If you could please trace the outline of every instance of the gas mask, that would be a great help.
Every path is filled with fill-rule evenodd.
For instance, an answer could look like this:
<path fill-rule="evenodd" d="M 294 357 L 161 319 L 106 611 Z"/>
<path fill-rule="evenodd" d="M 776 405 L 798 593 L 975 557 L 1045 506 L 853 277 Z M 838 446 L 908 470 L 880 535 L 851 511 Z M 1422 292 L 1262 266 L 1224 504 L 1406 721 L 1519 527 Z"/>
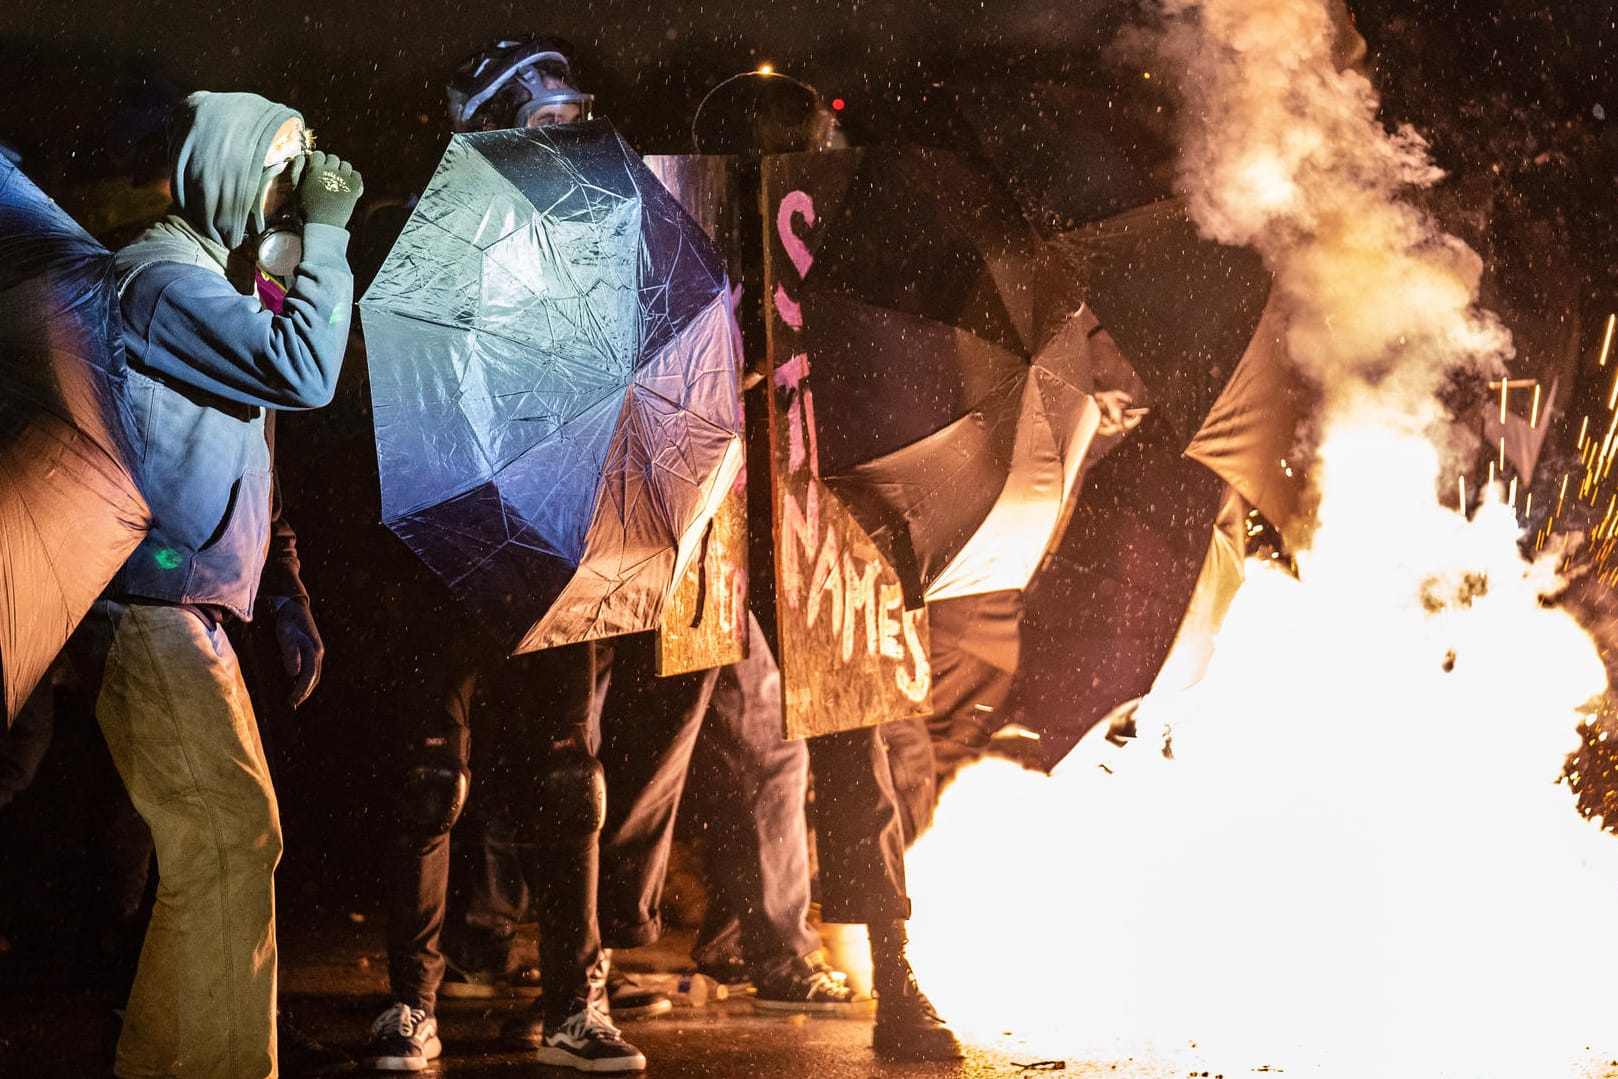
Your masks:
<path fill-rule="evenodd" d="M 254 290 L 264 308 L 275 314 L 282 314 L 293 273 L 303 258 L 302 229 L 295 220 L 291 223 L 270 226 L 258 239 L 255 255 Z"/>
<path fill-rule="evenodd" d="M 297 189 L 313 145 L 313 132 L 299 128 L 296 145 L 289 150 L 272 148 L 272 155 L 282 157 L 264 168 L 252 222 L 255 238 L 254 291 L 265 308 L 276 314 L 281 314 L 294 269 L 302 259 L 302 223 L 297 213 Z"/>

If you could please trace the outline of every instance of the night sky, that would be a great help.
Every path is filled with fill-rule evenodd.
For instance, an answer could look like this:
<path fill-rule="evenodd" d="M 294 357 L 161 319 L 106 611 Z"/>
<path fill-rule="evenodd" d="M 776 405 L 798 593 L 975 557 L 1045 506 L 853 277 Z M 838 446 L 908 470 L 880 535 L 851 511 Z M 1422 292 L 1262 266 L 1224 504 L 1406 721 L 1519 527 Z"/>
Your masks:
<path fill-rule="evenodd" d="M 644 153 L 686 151 L 689 119 L 707 87 L 766 60 L 847 100 L 846 126 L 872 138 L 932 84 L 960 79 L 980 71 L 1060 75 L 1077 81 L 1111 83 L 1125 76 L 1103 58 L 1118 26 L 1132 17 L 1138 4 L 1113 0 L 811 0 L 778 4 L 724 0 L 599 0 L 588 4 L 355 2 L 209 3 L 204 0 L 78 1 L 14 0 L 0 7 L 0 135 L 34 156 L 36 172 L 92 170 L 107 131 L 142 83 L 160 79 L 181 88 L 250 89 L 303 109 L 333 148 L 351 148 L 374 187 L 411 186 L 435 156 L 442 133 L 442 84 L 457 60 L 499 34 L 558 33 L 577 46 L 580 76 L 598 95 L 600 106 Z M 1374 57 L 1398 57 L 1378 78 L 1392 106 L 1420 121 L 1454 107 L 1433 94 L 1505 89 L 1522 101 L 1543 104 L 1556 119 L 1588 115 L 1612 91 L 1613 17 L 1596 4 L 1544 4 L 1527 0 L 1364 0 L 1354 6 Z"/>

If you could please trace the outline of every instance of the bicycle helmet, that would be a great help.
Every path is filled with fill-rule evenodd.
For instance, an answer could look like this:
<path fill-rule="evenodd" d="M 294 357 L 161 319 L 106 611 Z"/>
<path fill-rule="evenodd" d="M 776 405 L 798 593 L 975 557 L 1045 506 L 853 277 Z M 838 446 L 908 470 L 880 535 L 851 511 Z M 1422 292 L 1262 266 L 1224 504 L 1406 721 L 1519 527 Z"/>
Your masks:
<path fill-rule="evenodd" d="M 526 37 L 501 40 L 467 58 L 456 70 L 447 87 L 449 116 L 452 128 L 457 132 L 526 126 L 545 108 L 570 105 L 578 109 L 578 119 L 590 119 L 594 96 L 578 90 L 564 42 L 551 37 Z"/>

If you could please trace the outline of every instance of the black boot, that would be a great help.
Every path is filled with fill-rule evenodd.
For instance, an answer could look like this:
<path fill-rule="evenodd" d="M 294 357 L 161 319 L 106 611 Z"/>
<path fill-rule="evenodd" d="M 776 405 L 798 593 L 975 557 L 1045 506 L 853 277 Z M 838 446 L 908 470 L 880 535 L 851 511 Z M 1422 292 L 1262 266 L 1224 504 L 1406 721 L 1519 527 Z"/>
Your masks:
<path fill-rule="evenodd" d="M 906 939 L 903 921 L 868 925 L 872 949 L 873 981 L 877 996 L 877 1012 L 873 1037 L 873 1047 L 877 1055 L 885 1060 L 910 1062 L 956 1060 L 963 1056 L 961 1045 L 920 989 L 905 954 Z"/>

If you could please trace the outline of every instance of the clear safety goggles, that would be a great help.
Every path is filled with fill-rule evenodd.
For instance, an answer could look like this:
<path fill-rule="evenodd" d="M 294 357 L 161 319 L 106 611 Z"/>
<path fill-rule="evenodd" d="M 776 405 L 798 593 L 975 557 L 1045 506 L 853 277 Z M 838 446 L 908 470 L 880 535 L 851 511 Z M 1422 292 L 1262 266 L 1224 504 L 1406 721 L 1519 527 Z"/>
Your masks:
<path fill-rule="evenodd" d="M 515 118 L 518 126 L 529 128 L 549 126 L 564 126 L 586 121 L 592 118 L 594 95 L 569 88 L 564 87 L 553 89 L 545 89 L 534 92 L 534 96 L 517 110 Z"/>

